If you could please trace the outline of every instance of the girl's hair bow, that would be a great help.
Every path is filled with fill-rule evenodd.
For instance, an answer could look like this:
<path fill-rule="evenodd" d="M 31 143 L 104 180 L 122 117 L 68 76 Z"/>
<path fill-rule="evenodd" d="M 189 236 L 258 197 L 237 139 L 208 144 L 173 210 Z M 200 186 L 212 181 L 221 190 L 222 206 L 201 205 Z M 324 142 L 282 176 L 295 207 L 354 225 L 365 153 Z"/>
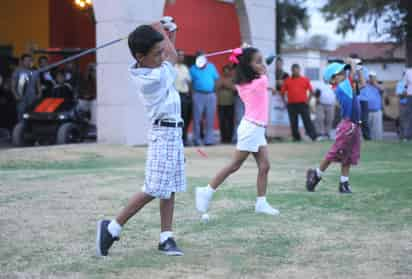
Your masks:
<path fill-rule="evenodd" d="M 239 64 L 238 56 L 242 55 L 243 53 L 243 52 L 242 48 L 237 48 L 232 50 L 232 53 L 229 58 L 229 61 L 235 64 Z"/>

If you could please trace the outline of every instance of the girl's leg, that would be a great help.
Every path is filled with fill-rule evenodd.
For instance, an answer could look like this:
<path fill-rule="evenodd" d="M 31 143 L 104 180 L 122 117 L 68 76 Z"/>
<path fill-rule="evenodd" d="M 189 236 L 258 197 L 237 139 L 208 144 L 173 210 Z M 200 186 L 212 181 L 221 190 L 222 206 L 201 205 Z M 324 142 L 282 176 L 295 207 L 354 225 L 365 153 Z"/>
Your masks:
<path fill-rule="evenodd" d="M 257 196 L 260 197 L 265 196 L 266 194 L 267 187 L 268 173 L 270 169 L 270 163 L 268 157 L 268 153 L 267 146 L 262 146 L 257 153 L 253 153 L 253 155 L 257 163 L 258 168 L 257 185 Z"/>
<path fill-rule="evenodd" d="M 236 150 L 233 157 L 232 161 L 230 163 L 217 173 L 217 175 L 212 179 L 207 187 L 198 187 L 196 190 L 196 207 L 198 211 L 203 212 L 207 212 L 211 198 L 212 198 L 213 194 L 216 190 L 223 182 L 227 177 L 238 170 L 249 155 L 249 152 L 242 151 Z"/>
<path fill-rule="evenodd" d="M 118 224 L 122 226 L 133 216 L 142 208 L 148 203 L 154 199 L 155 198 L 143 192 L 141 192 L 136 194 L 130 199 L 128 204 L 127 205 L 120 213 L 117 217 L 116 220 Z"/>
<path fill-rule="evenodd" d="M 209 185 L 215 190 L 223 183 L 226 178 L 235 172 L 241 167 L 243 163 L 247 158 L 249 154 L 249 152 L 236 150 L 233 157 L 232 161 L 226 166 L 218 172 L 216 176 L 212 179 Z"/>
<path fill-rule="evenodd" d="M 257 185 L 257 199 L 255 207 L 255 213 L 263 213 L 271 215 L 275 215 L 279 214 L 279 211 L 270 206 L 266 199 L 267 183 L 268 179 L 268 175 L 270 168 L 270 164 L 268 156 L 268 151 L 267 146 L 261 146 L 257 153 L 252 153 L 257 163 L 258 168 Z"/>

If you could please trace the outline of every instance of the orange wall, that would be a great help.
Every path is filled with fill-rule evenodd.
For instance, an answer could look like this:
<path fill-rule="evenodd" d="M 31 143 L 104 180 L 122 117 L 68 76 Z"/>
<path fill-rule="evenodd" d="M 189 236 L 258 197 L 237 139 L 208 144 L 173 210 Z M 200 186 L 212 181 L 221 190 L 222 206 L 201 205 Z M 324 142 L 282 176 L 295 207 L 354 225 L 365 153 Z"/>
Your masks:
<path fill-rule="evenodd" d="M 0 17 L 0 44 L 5 45 L 12 45 L 14 48 L 14 55 L 19 56 L 24 52 L 28 51 L 31 44 L 34 44 L 41 48 L 45 48 L 49 47 L 49 0 L 1 0 Z"/>

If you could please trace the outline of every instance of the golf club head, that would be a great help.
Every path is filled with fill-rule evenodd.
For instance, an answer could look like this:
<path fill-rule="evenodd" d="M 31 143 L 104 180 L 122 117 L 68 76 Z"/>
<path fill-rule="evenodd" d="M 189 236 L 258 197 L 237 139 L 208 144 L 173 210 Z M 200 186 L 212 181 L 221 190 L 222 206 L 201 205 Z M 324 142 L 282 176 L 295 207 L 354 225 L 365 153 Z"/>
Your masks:
<path fill-rule="evenodd" d="M 270 55 L 267 57 L 266 57 L 265 61 L 267 66 L 271 65 L 272 64 L 276 57 L 276 55 L 272 54 Z"/>
<path fill-rule="evenodd" d="M 201 55 L 196 58 L 195 63 L 196 67 L 200 68 L 204 68 L 208 62 L 207 58 L 205 57 L 207 56 Z"/>

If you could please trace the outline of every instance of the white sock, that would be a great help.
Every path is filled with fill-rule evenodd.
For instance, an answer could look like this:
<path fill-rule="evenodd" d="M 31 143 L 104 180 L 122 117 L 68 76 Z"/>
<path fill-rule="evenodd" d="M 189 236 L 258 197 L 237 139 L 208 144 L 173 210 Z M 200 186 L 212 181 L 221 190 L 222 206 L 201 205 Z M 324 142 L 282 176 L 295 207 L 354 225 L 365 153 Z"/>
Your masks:
<path fill-rule="evenodd" d="M 122 229 L 122 226 L 114 219 L 109 223 L 108 228 L 108 230 L 112 236 L 113 237 L 119 237 Z"/>
<path fill-rule="evenodd" d="M 316 173 L 319 179 L 320 178 L 321 178 L 323 174 L 323 172 L 318 168 L 316 168 Z"/>
<path fill-rule="evenodd" d="M 214 190 L 209 184 L 206 188 L 206 192 L 211 196 L 216 192 L 215 188 Z"/>
<path fill-rule="evenodd" d="M 264 203 L 268 202 L 266 201 L 266 197 L 265 196 L 261 196 L 259 197 L 258 195 L 256 202 L 257 203 Z"/>
<path fill-rule="evenodd" d="M 349 181 L 349 177 L 345 176 L 341 176 L 340 178 L 340 182 L 342 183 L 347 182 Z"/>
<path fill-rule="evenodd" d="M 171 231 L 163 231 L 165 232 L 161 232 L 160 235 L 160 243 L 164 243 L 167 239 L 173 237 L 173 232 Z"/>

